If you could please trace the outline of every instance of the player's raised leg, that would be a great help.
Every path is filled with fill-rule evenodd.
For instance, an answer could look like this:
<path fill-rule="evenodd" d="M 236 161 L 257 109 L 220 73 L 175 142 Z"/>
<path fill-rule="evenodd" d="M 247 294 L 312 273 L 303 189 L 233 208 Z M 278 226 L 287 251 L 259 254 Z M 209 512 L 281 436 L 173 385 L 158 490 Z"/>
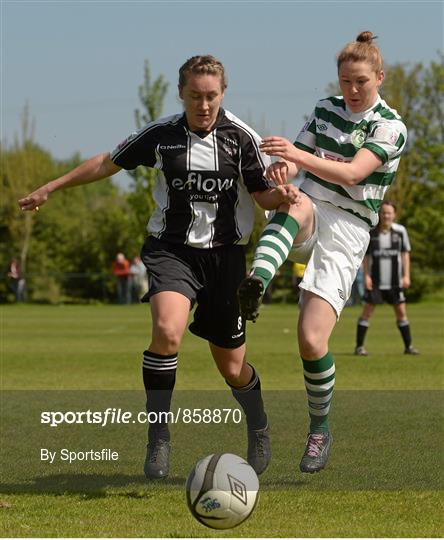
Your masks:
<path fill-rule="evenodd" d="M 279 269 L 286 260 L 294 243 L 301 243 L 309 238 L 313 230 L 313 206 L 311 200 L 302 193 L 300 205 L 282 205 L 264 228 L 256 248 L 250 273 L 248 277 L 243 280 L 238 289 L 238 294 L 241 311 L 243 318 L 255 322 L 259 314 L 259 309 L 264 292 Z"/>

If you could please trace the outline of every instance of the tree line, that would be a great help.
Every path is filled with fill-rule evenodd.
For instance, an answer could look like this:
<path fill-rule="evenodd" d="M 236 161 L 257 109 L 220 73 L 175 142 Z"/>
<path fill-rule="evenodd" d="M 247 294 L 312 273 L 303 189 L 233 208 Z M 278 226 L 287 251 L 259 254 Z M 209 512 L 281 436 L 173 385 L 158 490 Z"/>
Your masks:
<path fill-rule="evenodd" d="M 141 167 L 129 172 L 131 183 L 128 190 L 123 191 L 109 179 L 83 186 L 57 192 L 40 213 L 21 212 L 17 200 L 40 185 L 65 173 L 81 163 L 81 156 L 77 154 L 66 160 L 58 160 L 36 142 L 29 109 L 25 106 L 22 117 L 20 136 L 11 143 L 2 143 L 0 147 L 0 168 L 2 192 L 0 228 L 0 302 L 10 302 L 14 299 L 7 276 L 10 259 L 18 258 L 26 278 L 29 301 L 55 303 L 68 302 L 113 301 L 115 287 L 110 271 L 116 253 L 123 251 L 129 258 L 138 254 L 144 238 L 146 224 L 154 206 L 151 191 L 155 181 L 155 171 Z M 398 64 L 389 66 L 381 93 L 383 98 L 400 113 L 408 128 L 409 138 L 394 184 L 387 195 L 398 207 L 398 221 L 408 228 L 412 244 L 412 286 L 409 292 L 411 301 L 443 284 L 444 233 L 444 56 L 440 54 L 429 65 L 417 64 L 412 65 Z M 142 108 L 135 111 L 135 128 L 161 116 L 168 85 L 162 75 L 152 80 L 149 65 L 146 61 L 139 96 Z M 247 251 L 250 258 L 265 221 L 263 213 L 258 210 L 256 223 Z M 287 262 L 282 272 L 281 287 L 289 287 L 290 266 Z M 337 94 L 337 89 L 333 83 L 328 90 L 328 95 Z"/>

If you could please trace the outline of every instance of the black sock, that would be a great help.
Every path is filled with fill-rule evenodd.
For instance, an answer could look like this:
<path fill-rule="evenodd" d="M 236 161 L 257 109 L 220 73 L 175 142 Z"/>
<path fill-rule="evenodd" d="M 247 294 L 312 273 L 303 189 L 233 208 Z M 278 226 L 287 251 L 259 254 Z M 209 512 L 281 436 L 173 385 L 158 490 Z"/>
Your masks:
<path fill-rule="evenodd" d="M 231 386 L 227 381 L 227 383 L 231 388 L 233 396 L 241 406 L 246 416 L 247 424 L 249 430 L 259 430 L 265 428 L 267 425 L 267 416 L 265 412 L 261 391 L 260 379 L 252 365 L 251 367 L 253 371 L 251 381 L 245 386 L 240 388 Z"/>
<path fill-rule="evenodd" d="M 148 435 L 149 442 L 153 442 L 159 439 L 169 441 L 170 437 L 166 415 L 163 415 L 163 418 L 159 418 L 159 413 L 168 413 L 170 409 L 171 400 L 175 382 L 177 363 L 177 354 L 169 355 L 162 355 L 145 350 L 143 354 L 143 379 L 147 398 L 146 405 L 147 414 L 152 413 L 151 417 L 153 421 L 149 422 Z"/>
<path fill-rule="evenodd" d="M 356 347 L 360 347 L 363 346 L 365 338 L 369 325 L 369 321 L 361 318 L 358 321 L 357 327 L 356 338 Z"/>
<path fill-rule="evenodd" d="M 397 323 L 400 332 L 406 349 L 410 347 L 412 341 L 409 322 L 408 320 L 398 320 Z"/>

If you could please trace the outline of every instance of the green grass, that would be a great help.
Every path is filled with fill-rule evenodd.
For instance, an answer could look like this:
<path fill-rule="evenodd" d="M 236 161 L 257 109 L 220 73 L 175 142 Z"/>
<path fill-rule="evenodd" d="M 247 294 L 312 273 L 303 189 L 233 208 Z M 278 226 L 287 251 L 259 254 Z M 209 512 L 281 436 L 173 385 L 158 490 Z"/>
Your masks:
<path fill-rule="evenodd" d="M 272 426 L 273 462 L 261 479 L 260 501 L 252 517 L 235 530 L 213 531 L 196 522 L 186 508 L 183 486 L 187 473 L 198 458 L 217 450 L 245 453 L 245 425 L 210 426 L 177 424 L 173 426 L 172 474 L 167 482 L 148 484 L 140 472 L 144 456 L 144 426 L 113 426 L 97 430 L 92 426 L 62 426 L 53 429 L 38 423 L 41 410 L 98 410 L 117 405 L 132 411 L 144 408 L 140 374 L 141 352 L 149 343 L 150 320 L 147 306 L 7 306 L 2 308 L 1 339 L 2 431 L 2 460 L 1 531 L 3 537 L 313 537 L 442 537 L 444 532 L 442 516 L 443 453 L 442 406 L 443 366 L 443 303 L 430 301 L 407 307 L 415 344 L 421 351 L 421 357 L 405 357 L 391 307 L 377 308 L 365 343 L 371 354 L 367 359 L 353 356 L 355 328 L 360 308 L 346 308 L 330 343 L 338 367 L 331 419 L 335 439 L 328 468 L 320 474 L 307 477 L 296 472 L 307 428 L 305 397 L 295 334 L 297 307 L 293 305 L 265 305 L 257 324 L 248 327 L 248 358 L 260 372 L 264 395 Z M 178 375 L 173 407 L 235 406 L 210 357 L 207 344 L 187 332 L 180 353 Z M 118 463 L 47 464 L 40 461 L 39 448 L 117 448 L 121 457 Z"/>

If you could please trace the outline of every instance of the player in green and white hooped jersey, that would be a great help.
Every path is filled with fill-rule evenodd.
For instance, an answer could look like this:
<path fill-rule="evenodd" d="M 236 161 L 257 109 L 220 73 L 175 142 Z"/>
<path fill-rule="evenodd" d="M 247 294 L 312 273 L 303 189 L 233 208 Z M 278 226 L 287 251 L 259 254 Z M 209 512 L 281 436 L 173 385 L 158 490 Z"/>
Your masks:
<path fill-rule="evenodd" d="M 300 204 L 289 206 L 282 205 L 266 226 L 257 246 L 250 276 L 243 281 L 238 291 L 243 317 L 254 321 L 257 317 L 262 294 L 286 257 L 307 265 L 301 285 L 301 308 L 298 326 L 298 339 L 308 397 L 310 427 L 305 450 L 300 466 L 301 472 L 315 472 L 325 467 L 332 439 L 328 419 L 335 377 L 334 361 L 329 348 L 329 338 L 351 291 L 351 287 L 366 251 L 369 240 L 369 229 L 378 223 L 378 211 L 387 190 L 393 180 L 407 137 L 406 129 L 398 114 L 381 99 L 378 92 L 384 78 L 382 57 L 371 32 L 361 32 L 356 41 L 346 45 L 337 56 L 338 75 L 342 96 L 321 100 L 294 143 L 280 137 L 264 138 L 261 151 L 281 159 L 268 168 L 268 178 L 281 185 L 303 168 L 306 177 L 300 188 L 303 193 Z"/>

